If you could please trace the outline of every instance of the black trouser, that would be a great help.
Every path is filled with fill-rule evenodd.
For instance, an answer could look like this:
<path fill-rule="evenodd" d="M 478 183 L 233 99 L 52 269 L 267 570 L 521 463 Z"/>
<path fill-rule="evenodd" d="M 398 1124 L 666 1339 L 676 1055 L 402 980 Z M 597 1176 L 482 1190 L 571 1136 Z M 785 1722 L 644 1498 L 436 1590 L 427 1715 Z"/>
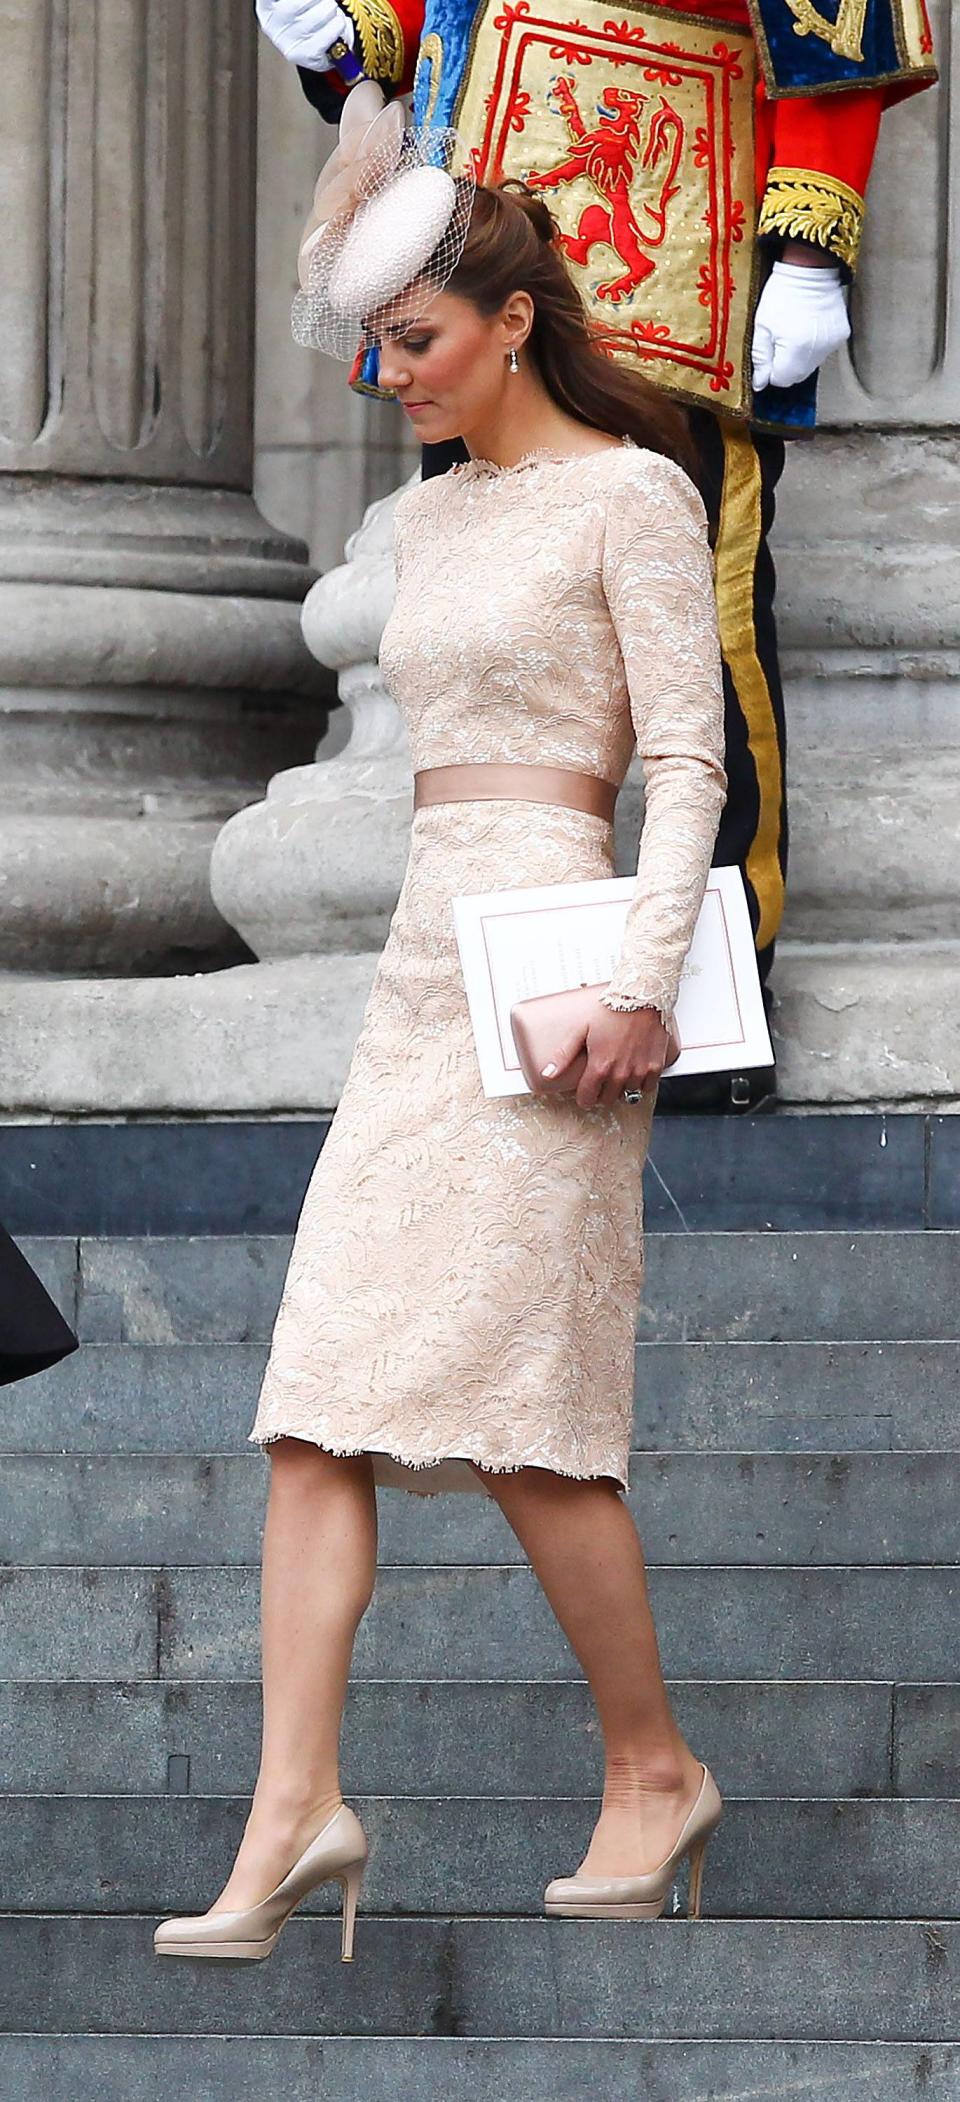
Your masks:
<path fill-rule="evenodd" d="M 767 979 L 782 914 L 787 861 L 788 831 L 785 785 L 786 734 L 774 612 L 775 570 L 767 539 L 774 515 L 776 488 L 783 469 L 785 449 L 781 438 L 720 419 L 704 409 L 693 409 L 690 420 L 701 458 L 701 485 L 715 552 L 725 700 L 725 761 L 729 787 L 714 854 L 716 865 L 739 865 L 744 877 L 754 930 L 761 980 Z M 423 447 L 424 479 L 469 456 L 461 440 Z"/>
<path fill-rule="evenodd" d="M 715 551 L 717 595 L 725 696 L 725 757 L 728 791 L 714 854 L 716 865 L 738 865 L 744 877 L 756 943 L 761 981 L 768 977 L 782 915 L 788 851 L 788 824 L 786 800 L 786 730 L 774 611 L 775 569 L 767 538 L 774 519 L 776 488 L 783 470 L 785 450 L 782 438 L 714 417 L 708 410 L 695 409 L 690 417 L 701 459 L 701 485 Z"/>

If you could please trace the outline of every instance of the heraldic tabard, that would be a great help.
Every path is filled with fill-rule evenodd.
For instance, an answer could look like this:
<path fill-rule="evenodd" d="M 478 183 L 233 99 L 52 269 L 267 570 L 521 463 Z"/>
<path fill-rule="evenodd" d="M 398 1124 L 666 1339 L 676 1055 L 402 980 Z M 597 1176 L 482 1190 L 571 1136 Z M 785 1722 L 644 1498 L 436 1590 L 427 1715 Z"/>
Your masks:
<path fill-rule="evenodd" d="M 749 411 L 749 344 L 756 207 L 754 138 L 755 56 L 752 36 L 662 8 L 619 5 L 612 20 L 609 0 L 578 0 L 575 22 L 563 0 L 485 0 L 474 17 L 469 54 L 453 120 L 472 146 L 478 180 L 491 183 L 517 175 L 543 193 L 561 228 L 561 243 L 590 313 L 614 353 L 638 359 L 666 389 L 742 416 Z"/>
<path fill-rule="evenodd" d="M 719 415 L 789 432 L 813 427 L 817 378 L 752 397 L 750 347 L 757 294 L 768 267 L 787 238 L 802 238 L 830 251 L 849 276 L 856 268 L 865 190 L 882 109 L 937 78 L 925 0 L 707 0 L 477 0 L 345 0 L 359 26 L 365 68 L 395 92 L 412 88 L 416 123 L 455 127 L 481 181 L 521 178 L 543 194 L 559 225 L 562 246 L 594 323 L 614 355 L 637 363 L 656 384 Z M 375 346 L 360 351 L 350 383 L 379 393 Z M 329 76 L 305 75 L 308 94 L 331 116 L 340 107 Z"/>

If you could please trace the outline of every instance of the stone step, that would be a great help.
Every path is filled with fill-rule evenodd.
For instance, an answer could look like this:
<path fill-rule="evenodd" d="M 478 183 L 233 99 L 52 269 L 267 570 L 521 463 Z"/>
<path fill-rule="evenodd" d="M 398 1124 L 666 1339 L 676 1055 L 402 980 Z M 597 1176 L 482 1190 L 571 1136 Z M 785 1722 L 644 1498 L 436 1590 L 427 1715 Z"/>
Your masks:
<path fill-rule="evenodd" d="M 956 1872 L 960 1827 L 960 1801 L 728 1800 L 719 1829 L 709 1844 L 704 1867 L 703 1908 L 713 1918 L 960 1918 L 960 1884 Z M 193 1912 L 204 1910 L 220 1887 L 240 1840 L 249 1806 L 246 1797 L 0 1795 L 0 1846 L 6 1909 L 11 1912 Z M 363 1888 L 368 1909 L 389 1916 L 541 1916 L 544 1885 L 556 1874 L 573 1872 L 586 1849 L 597 1812 L 597 1798 L 352 1798 L 372 1850 Z M 340 1887 L 329 1883 L 308 1896 L 301 1910 L 324 1913 L 340 1908 Z M 687 1904 L 675 1887 L 669 1909 Z M 677 1882 L 686 1891 L 686 1867 Z"/>
<path fill-rule="evenodd" d="M 665 1671 L 675 1678 L 960 1679 L 960 1568 L 652 1568 L 650 1586 Z M 202 1680 L 256 1676 L 259 1651 L 259 1568 L 88 1568 L 0 1569 L 0 1678 L 84 1681 L 155 1677 Z M 359 1629 L 353 1670 L 360 1679 L 381 1679 L 402 1670 L 408 1678 L 566 1680 L 576 1677 L 571 1654 L 529 1569 L 437 1566 L 418 1569 L 387 1567 L 380 1572 L 375 1601 Z"/>
<path fill-rule="evenodd" d="M 79 1313 L 81 1297 L 80 1242 L 76 1236 L 17 1236 L 19 1246 L 64 1315 L 78 1332 Z M 9 1132 L 4 1132 L 4 1144 L 9 1138 Z"/>
<path fill-rule="evenodd" d="M 688 1740 L 733 1794 L 748 1796 L 960 1796 L 960 1686 L 859 1682 L 673 1682 L 671 1697 Z M 37 1793 L 248 1794 L 255 1782 L 260 1746 L 261 1698 L 259 1681 L 0 1684 L 0 1791 Z M 350 1685 L 343 1739 L 345 1789 L 367 1794 L 438 1795 L 453 1785 L 472 1795 L 586 1795 L 600 1785 L 600 1745 L 593 1707 L 584 1684 L 385 1681 Z"/>
<path fill-rule="evenodd" d="M 814 1451 L 932 1451 L 957 1449 L 957 1394 L 960 1389 L 960 1341 L 637 1344 L 634 1443 L 641 1450 Z M 248 1443 L 266 1356 L 266 1345 L 88 1345 L 47 1371 L 20 1384 L 8 1424 L 7 1445 L 19 1451 L 224 1452 L 253 1449 Z"/>
<path fill-rule="evenodd" d="M 340 1964 L 337 1922 L 297 1913 L 285 1924 L 273 1957 L 257 1966 L 158 1959 L 151 1944 L 157 1915 L 0 1915 L 0 2031 L 69 2034 L 260 2035 L 542 2037 L 813 2041 L 937 2043 L 955 2041 L 960 1952 L 960 1926 L 956 1922 L 669 1920 L 652 1923 L 532 1920 L 389 1920 L 360 1917 L 353 1965 Z"/>
<path fill-rule="evenodd" d="M 815 2097 L 817 2102 L 917 2102 L 960 2102 L 960 2046 L 915 2043 L 621 2041 L 563 2037 L 501 2041 L 438 2036 L 405 2039 L 289 2036 L 53 2035 L 20 2034 L 0 2037 L 0 2092 L 45 2102 L 73 2102 L 96 2095 L 98 2102 L 156 2102 L 159 2090 L 190 2096 L 190 2102 L 262 2102 L 265 2096 L 283 2096 L 285 2102 L 460 2102 L 592 2102 L 623 2102 L 628 2095 L 650 2102 L 743 2102 L 748 2097 Z"/>
<path fill-rule="evenodd" d="M 960 1228 L 960 1129 L 955 1115 L 851 1111 L 779 1112 L 758 1117 L 660 1116 L 643 1184 L 647 1225 L 671 1232 Z M 115 1094 L 107 1118 L 7 1124 L 0 1154 L 0 1215 L 15 1236 L 72 1232 L 100 1236 L 252 1233 L 290 1234 L 330 1120 L 321 1115 L 167 1119 L 148 1114 L 141 1099 L 135 1118 L 117 1120 Z M 24 1059 L 22 1018 L 8 1015 L 18 1062 Z"/>
<path fill-rule="evenodd" d="M 649 1559 L 660 1564 L 936 1564 L 956 1554 L 960 1480 L 960 1453 L 713 1454 L 634 1453 L 629 1500 Z M 26 1564 L 197 1562 L 214 1565 L 251 1563 L 258 1558 L 269 1475 L 258 1452 L 233 1455 L 5 1455 L 0 1458 L 0 1533 L 8 1560 Z M 480 1493 L 421 1499 L 391 1492 L 381 1498 L 380 1555 L 381 1564 L 517 1563 L 517 1542 L 492 1499 Z"/>
<path fill-rule="evenodd" d="M 649 1233 L 646 1246 L 646 1278 L 638 1333 L 651 1341 L 925 1340 L 960 1336 L 960 1232 L 826 1233 Z M 291 1238 L 236 1236 L 81 1240 L 78 1288 L 79 1335 L 87 1342 L 268 1342 L 281 1295 Z"/>

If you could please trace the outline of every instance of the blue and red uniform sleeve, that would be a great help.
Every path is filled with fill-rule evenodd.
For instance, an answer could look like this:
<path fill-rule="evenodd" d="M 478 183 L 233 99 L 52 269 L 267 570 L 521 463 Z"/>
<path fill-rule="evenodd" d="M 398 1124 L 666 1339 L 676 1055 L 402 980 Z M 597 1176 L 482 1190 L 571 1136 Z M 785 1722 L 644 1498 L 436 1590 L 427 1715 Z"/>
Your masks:
<path fill-rule="evenodd" d="M 758 113 L 758 188 L 760 196 L 759 234 L 763 237 L 803 239 L 829 250 L 851 273 L 855 271 L 863 227 L 866 190 L 888 91 L 882 88 L 834 92 L 816 96 L 795 96 L 766 104 Z"/>
<path fill-rule="evenodd" d="M 424 17 L 424 0 L 340 0 L 356 27 L 355 55 L 369 78 L 377 80 L 387 93 L 407 93 L 412 87 Z M 347 87 L 335 70 L 319 73 L 302 67 L 297 69 L 307 98 L 327 122 L 338 122 Z"/>
<path fill-rule="evenodd" d="M 786 238 L 803 238 L 831 251 L 849 274 L 855 271 L 863 225 L 864 200 L 882 115 L 887 106 L 932 84 L 936 76 L 932 36 L 924 0 L 910 0 L 910 15 L 915 21 L 910 57 L 919 70 L 869 85 L 838 86 L 828 78 L 832 59 L 826 44 L 795 37 L 795 10 L 789 11 L 790 44 L 794 58 L 802 50 L 807 68 L 825 65 L 823 87 L 777 86 L 766 35 L 780 11 L 763 0 L 671 0 L 679 12 L 707 16 L 753 34 L 759 60 L 756 105 L 757 185 L 759 232 L 768 246 L 779 247 Z"/>
<path fill-rule="evenodd" d="M 923 11 L 925 72 L 867 87 L 784 95 L 768 101 L 761 85 L 760 102 L 765 105 L 758 127 L 759 234 L 765 237 L 802 238 L 830 250 L 852 275 L 856 268 L 864 220 L 865 196 L 883 113 L 887 107 L 934 84 L 936 78 L 928 17 Z"/>

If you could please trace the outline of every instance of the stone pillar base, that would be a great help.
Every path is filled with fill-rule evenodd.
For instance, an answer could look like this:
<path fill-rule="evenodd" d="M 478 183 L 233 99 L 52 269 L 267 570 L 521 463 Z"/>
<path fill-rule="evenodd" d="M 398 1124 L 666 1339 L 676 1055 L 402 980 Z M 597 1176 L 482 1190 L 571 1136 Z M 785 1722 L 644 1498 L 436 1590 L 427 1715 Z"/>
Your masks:
<path fill-rule="evenodd" d="M 277 766 L 310 758 L 327 719 L 324 699 L 332 684 L 308 655 L 300 631 L 300 600 L 311 578 L 301 544 L 269 526 L 245 492 L 16 477 L 0 479 L 0 968 L 39 972 L 160 972 L 239 960 L 246 948 L 215 907 L 209 889 L 210 850 L 223 821 L 258 797 Z"/>
<path fill-rule="evenodd" d="M 337 1107 L 378 959 L 350 953 L 243 966 L 215 973 L 146 980 L 0 980 L 0 1052 L 6 1114 L 64 1116 L 317 1114 Z M 960 1018 L 954 993 L 960 976 L 960 943 L 784 945 L 778 953 L 776 1039 L 781 1099 L 785 1106 L 960 1108 Z"/>
<path fill-rule="evenodd" d="M 217 837 L 210 868 L 211 893 L 226 918 L 262 960 L 335 954 L 378 954 L 385 941 L 408 855 L 413 807 L 412 771 L 406 737 L 395 707 L 383 690 L 375 663 L 353 667 L 339 679 L 341 706 L 313 764 L 287 769 L 271 779 L 264 800 L 238 812 Z M 345 717 L 350 740 L 339 748 Z"/>

